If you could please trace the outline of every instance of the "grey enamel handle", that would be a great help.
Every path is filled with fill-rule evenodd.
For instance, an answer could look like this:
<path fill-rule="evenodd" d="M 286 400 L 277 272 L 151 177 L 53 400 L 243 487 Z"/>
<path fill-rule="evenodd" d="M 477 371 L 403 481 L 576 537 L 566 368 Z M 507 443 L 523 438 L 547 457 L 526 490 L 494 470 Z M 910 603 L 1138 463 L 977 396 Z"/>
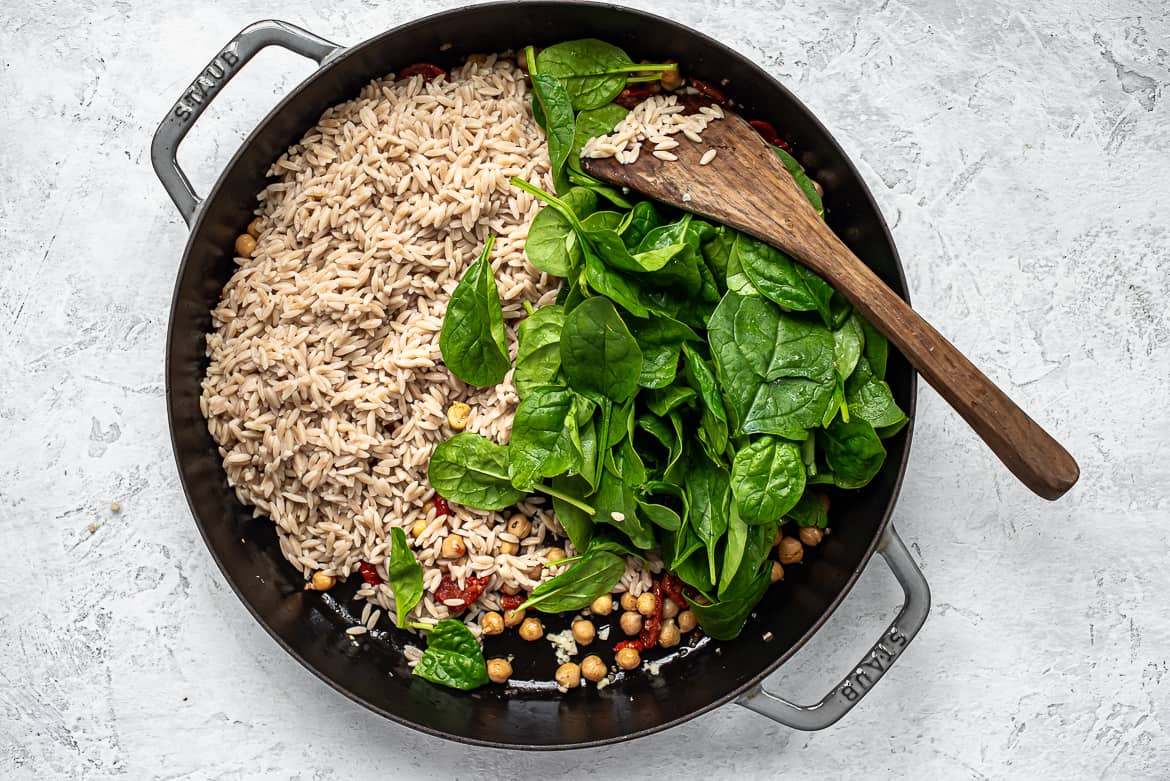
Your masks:
<path fill-rule="evenodd" d="M 927 582 L 892 526 L 888 526 L 877 548 L 902 587 L 905 597 L 901 610 L 873 647 L 831 692 L 814 705 L 798 705 L 766 691 L 759 685 L 739 697 L 737 703 L 788 727 L 809 731 L 824 729 L 835 723 L 860 701 L 893 664 L 924 624 L 930 608 L 930 592 Z"/>
<path fill-rule="evenodd" d="M 165 117 L 154 135 L 151 148 L 152 163 L 156 173 L 188 226 L 192 224 L 202 200 L 196 193 L 187 176 L 179 166 L 176 155 L 178 147 L 195 122 L 227 82 L 262 49 L 274 45 L 282 47 L 323 64 L 326 59 L 342 48 L 338 45 L 291 24 L 275 20 L 266 20 L 250 24 L 230 40 L 192 82 Z"/>

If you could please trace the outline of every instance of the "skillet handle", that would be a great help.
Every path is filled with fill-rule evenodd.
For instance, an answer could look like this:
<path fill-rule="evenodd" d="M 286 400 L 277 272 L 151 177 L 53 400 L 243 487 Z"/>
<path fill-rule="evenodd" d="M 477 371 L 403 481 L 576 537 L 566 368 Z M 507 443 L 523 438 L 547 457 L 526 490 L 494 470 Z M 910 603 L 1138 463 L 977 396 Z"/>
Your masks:
<path fill-rule="evenodd" d="M 905 601 L 897 616 L 873 647 L 844 679 L 818 703 L 808 706 L 795 704 L 764 690 L 761 684 L 737 698 L 737 703 L 788 727 L 808 731 L 822 730 L 830 726 L 851 710 L 885 673 L 925 623 L 930 606 L 930 591 L 926 581 L 904 544 L 890 524 L 878 545 L 878 550 L 903 588 Z"/>
<path fill-rule="evenodd" d="M 263 20 L 247 26 L 231 39 L 192 82 L 165 117 L 153 137 L 151 155 L 154 170 L 187 224 L 191 225 L 202 202 L 178 163 L 176 155 L 178 147 L 195 122 L 226 83 L 259 52 L 268 46 L 277 45 L 323 64 L 325 60 L 343 47 L 286 22 L 275 20 Z"/>

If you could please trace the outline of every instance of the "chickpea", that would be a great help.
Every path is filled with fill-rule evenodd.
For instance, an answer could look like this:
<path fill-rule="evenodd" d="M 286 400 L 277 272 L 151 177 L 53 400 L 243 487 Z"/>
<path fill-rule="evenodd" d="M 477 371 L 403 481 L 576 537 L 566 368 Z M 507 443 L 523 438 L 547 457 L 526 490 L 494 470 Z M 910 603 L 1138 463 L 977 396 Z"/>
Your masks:
<path fill-rule="evenodd" d="M 580 619 L 572 622 L 572 632 L 574 639 L 578 644 L 586 646 L 590 645 L 594 640 L 596 632 L 594 624 L 590 621 L 586 619 Z"/>
<path fill-rule="evenodd" d="M 441 557 L 447 559 L 455 559 L 463 556 L 466 552 L 466 546 L 461 536 L 451 532 L 443 541 L 441 547 Z"/>
<path fill-rule="evenodd" d="M 464 402 L 456 401 L 451 404 L 446 413 L 448 423 L 453 430 L 458 431 L 463 431 L 467 426 L 472 408 Z"/>
<path fill-rule="evenodd" d="M 695 629 L 697 625 L 697 620 L 693 611 L 688 609 L 680 612 L 677 618 L 677 622 L 680 632 L 687 633 Z"/>
<path fill-rule="evenodd" d="M 678 645 L 681 639 L 681 635 L 680 630 L 674 619 L 668 619 L 664 621 L 660 631 L 658 643 L 662 648 L 670 648 Z"/>
<path fill-rule="evenodd" d="M 506 659 L 500 658 L 496 658 L 487 661 L 487 671 L 489 679 L 494 683 L 501 684 L 506 683 L 512 675 L 512 666 Z"/>
<path fill-rule="evenodd" d="M 581 668 L 578 664 L 571 662 L 560 665 L 555 673 L 555 678 L 558 685 L 567 689 L 578 687 L 581 681 Z"/>
<path fill-rule="evenodd" d="M 567 553 L 561 548 L 555 547 L 548 550 L 546 554 L 546 560 L 549 562 L 556 562 L 567 558 Z"/>
<path fill-rule="evenodd" d="M 606 665 L 598 655 L 589 655 L 582 660 L 580 667 L 581 673 L 588 681 L 595 682 L 599 681 L 605 677 L 608 671 Z"/>
<path fill-rule="evenodd" d="M 823 532 L 820 528 L 814 527 L 802 527 L 799 532 L 799 539 L 804 545 L 815 546 L 819 544 L 823 539 Z"/>
<path fill-rule="evenodd" d="M 637 598 L 636 605 L 637 612 L 647 617 L 656 614 L 658 607 L 658 599 L 655 594 L 649 592 L 645 592 Z"/>
<path fill-rule="evenodd" d="M 424 518 L 420 518 L 414 522 L 410 530 L 411 536 L 417 538 L 421 536 L 428 526 L 428 521 Z"/>
<path fill-rule="evenodd" d="M 819 197 L 823 198 L 824 194 L 824 190 L 822 185 L 816 180 L 811 180 L 813 186 Z"/>
<path fill-rule="evenodd" d="M 778 547 L 779 551 L 779 559 L 781 564 L 792 564 L 800 562 L 803 557 L 803 546 L 798 538 L 786 536 L 781 541 Z"/>
<path fill-rule="evenodd" d="M 318 571 L 313 573 L 310 582 L 305 585 L 305 590 L 322 591 L 326 591 L 330 589 L 334 586 L 336 581 L 334 576 Z"/>
<path fill-rule="evenodd" d="M 503 540 L 502 540 L 498 542 L 498 553 L 505 555 L 516 555 L 519 551 L 519 544 Z"/>
<path fill-rule="evenodd" d="M 671 619 L 676 617 L 680 611 L 680 607 L 672 598 L 666 597 L 663 602 L 663 615 L 664 619 Z"/>
<path fill-rule="evenodd" d="M 235 251 L 237 255 L 241 257 L 250 258 L 255 250 L 257 245 L 255 238 L 248 234 L 244 233 L 239 235 L 235 241 Z"/>
<path fill-rule="evenodd" d="M 506 525 L 505 529 L 508 533 L 512 534 L 521 540 L 525 539 L 530 533 L 532 528 L 531 523 L 523 514 L 518 513 L 511 516 Z"/>
<path fill-rule="evenodd" d="M 778 561 L 773 561 L 770 576 L 770 582 L 775 583 L 783 579 L 784 573 L 782 565 Z"/>
<path fill-rule="evenodd" d="M 247 227 L 247 233 L 254 238 L 258 238 L 261 231 L 261 218 L 256 216 Z"/>
<path fill-rule="evenodd" d="M 676 67 L 675 70 L 663 72 L 660 78 L 660 82 L 663 89 L 670 90 L 674 90 L 679 88 L 684 85 L 684 80 Z M 669 59 L 667 62 L 671 62 Z"/>
<path fill-rule="evenodd" d="M 637 598 L 628 592 L 624 592 L 620 598 L 620 605 L 623 610 L 628 611 L 635 611 L 637 606 Z"/>
<path fill-rule="evenodd" d="M 638 634 L 642 628 L 642 617 L 638 612 L 628 611 L 623 613 L 619 621 L 620 627 L 625 634 L 631 636 Z"/>
<path fill-rule="evenodd" d="M 772 547 L 778 546 L 784 537 L 784 533 L 783 528 L 778 528 L 772 543 Z"/>
<path fill-rule="evenodd" d="M 544 631 L 543 625 L 539 618 L 532 617 L 524 619 L 519 629 L 519 633 L 522 639 L 532 642 L 538 640 L 543 637 Z"/>
<path fill-rule="evenodd" d="M 514 596 L 520 593 L 521 589 L 520 585 L 514 584 L 506 584 L 501 587 L 501 591 L 506 594 L 510 596 Z"/>
<path fill-rule="evenodd" d="M 506 627 L 512 627 L 520 624 L 525 621 L 526 609 L 520 609 L 518 610 L 505 610 L 503 615 L 504 621 Z"/>
<path fill-rule="evenodd" d="M 615 660 L 618 666 L 625 670 L 631 670 L 637 668 L 641 661 L 640 655 L 637 649 L 630 647 L 625 647 L 617 652 L 615 656 Z"/>
<path fill-rule="evenodd" d="M 504 620 L 501 614 L 496 611 L 491 611 L 486 613 L 481 617 L 480 622 L 481 630 L 484 635 L 500 635 L 504 630 Z"/>
<path fill-rule="evenodd" d="M 613 599 L 611 595 L 606 594 L 595 599 L 590 605 L 590 609 L 593 614 L 601 616 L 607 616 L 612 612 L 614 607 L 613 603 Z"/>

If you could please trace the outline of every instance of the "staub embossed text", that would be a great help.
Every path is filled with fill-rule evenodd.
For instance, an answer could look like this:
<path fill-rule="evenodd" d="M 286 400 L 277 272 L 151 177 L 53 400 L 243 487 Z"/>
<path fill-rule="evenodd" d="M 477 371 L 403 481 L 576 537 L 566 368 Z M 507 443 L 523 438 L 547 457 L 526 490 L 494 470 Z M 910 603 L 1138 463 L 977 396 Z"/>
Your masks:
<path fill-rule="evenodd" d="M 879 680 L 908 642 L 907 638 L 896 626 L 892 626 L 883 639 L 876 643 L 867 655 L 844 681 L 839 690 L 841 695 L 850 702 L 856 701 Z"/>
<path fill-rule="evenodd" d="M 209 100 L 212 94 L 223 85 L 240 61 L 234 45 L 220 52 L 192 83 L 176 103 L 172 113 L 177 119 L 184 120 L 191 118 L 196 108 Z"/>

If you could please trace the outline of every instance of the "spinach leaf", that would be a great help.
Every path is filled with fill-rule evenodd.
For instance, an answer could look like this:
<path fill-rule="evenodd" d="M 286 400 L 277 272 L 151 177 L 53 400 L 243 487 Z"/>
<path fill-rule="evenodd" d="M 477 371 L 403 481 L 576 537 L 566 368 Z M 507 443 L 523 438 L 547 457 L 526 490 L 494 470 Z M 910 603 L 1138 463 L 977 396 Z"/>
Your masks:
<path fill-rule="evenodd" d="M 520 398 L 524 399 L 534 386 L 553 383 L 560 371 L 560 337 L 565 317 L 565 308 L 559 305 L 549 305 L 539 308 L 521 322 L 518 329 L 518 347 L 513 382 Z"/>
<path fill-rule="evenodd" d="M 673 509 L 661 504 L 638 500 L 638 507 L 647 520 L 662 529 L 669 531 L 678 531 L 681 526 L 681 518 Z"/>
<path fill-rule="evenodd" d="M 736 505 L 734 501 L 731 505 L 722 566 L 720 573 L 718 594 L 722 595 L 729 589 L 742 563 L 750 531 L 749 525 L 741 519 Z"/>
<path fill-rule="evenodd" d="M 807 489 L 795 506 L 788 511 L 786 518 L 793 520 L 801 527 L 815 527 L 823 529 L 827 526 L 828 519 L 825 505 L 817 495 Z"/>
<path fill-rule="evenodd" d="M 552 499 L 554 512 L 562 528 L 577 551 L 585 551 L 593 536 L 594 526 L 591 515 L 583 510 L 577 505 L 566 501 L 555 494 Z M 558 476 L 551 481 L 552 487 L 560 494 L 567 496 L 586 496 L 592 493 L 592 487 L 581 476 Z"/>
<path fill-rule="evenodd" d="M 846 379 L 854 372 L 861 355 L 864 339 L 859 317 L 851 315 L 838 330 L 833 331 L 836 380 L 833 396 L 823 418 L 822 425 L 827 427 L 839 411 L 845 421 L 849 421 L 850 407 L 846 399 L 845 385 Z"/>
<path fill-rule="evenodd" d="M 820 426 L 835 387 L 832 336 L 828 329 L 783 315 L 775 305 L 757 296 L 742 296 L 729 291 L 711 317 L 708 336 L 720 383 L 735 419 L 738 433 L 769 433 L 799 441 L 807 437 L 807 430 Z"/>
<path fill-rule="evenodd" d="M 682 538 L 682 544 L 688 547 L 679 550 L 692 549 L 691 553 L 681 559 L 673 571 L 683 582 L 705 595 L 712 593 L 715 587 L 715 582 L 711 576 L 707 560 L 700 550 L 703 546 L 689 529 L 687 535 Z"/>
<path fill-rule="evenodd" d="M 540 210 L 532 221 L 525 244 L 525 252 L 530 263 L 539 270 L 559 277 L 569 277 L 580 262 L 581 250 L 577 243 L 575 231 L 568 219 L 555 208 L 546 207 Z M 584 187 L 574 187 L 566 192 L 562 199 L 579 219 L 585 219 L 595 212 L 597 201 L 597 195 Z"/>
<path fill-rule="evenodd" d="M 697 398 L 698 394 L 693 388 L 677 385 L 672 385 L 665 388 L 654 390 L 646 394 L 646 406 L 651 412 L 660 417 L 665 417 L 673 410 Z"/>
<path fill-rule="evenodd" d="M 615 129 L 618 124 L 622 122 L 629 113 L 627 109 L 615 103 L 609 103 L 597 108 L 580 111 L 576 116 L 573 150 L 568 163 L 580 170 L 580 150 L 590 138 L 607 135 Z"/>
<path fill-rule="evenodd" d="M 748 524 L 752 525 L 777 521 L 797 504 L 805 487 L 805 470 L 798 444 L 766 435 L 755 439 L 735 454 L 731 476 L 731 488 L 740 517 Z"/>
<path fill-rule="evenodd" d="M 526 49 L 531 81 L 531 88 L 534 96 L 533 113 L 545 131 L 555 190 L 563 195 L 570 187 L 565 168 L 573 146 L 575 131 L 574 107 L 563 83 L 553 75 L 542 72 L 539 67 L 538 58 L 534 58 L 532 46 Z"/>
<path fill-rule="evenodd" d="M 597 597 L 610 593 L 625 571 L 626 562 L 624 557 L 607 550 L 593 550 L 587 552 L 564 573 L 542 583 L 532 590 L 528 598 L 517 610 L 533 608 L 549 613 L 579 610 L 588 606 Z"/>
<path fill-rule="evenodd" d="M 543 385 L 531 388 L 516 410 L 509 446 L 509 472 L 513 486 L 529 490 L 540 478 L 556 476 L 581 467 L 583 460 L 576 425 L 575 410 L 575 394 L 565 386 Z"/>
<path fill-rule="evenodd" d="M 738 234 L 735 240 L 732 251 L 739 265 L 759 292 L 776 303 L 791 310 L 818 312 L 828 327 L 833 323 L 829 305 L 834 291 L 823 279 L 779 250 L 745 234 Z"/>
<path fill-rule="evenodd" d="M 439 444 L 432 455 L 428 468 L 428 480 L 437 492 L 449 501 L 484 510 L 499 510 L 513 505 L 525 496 L 526 492 L 513 487 L 508 474 L 508 449 L 497 445 L 477 434 L 463 432 Z"/>
<path fill-rule="evenodd" d="M 861 318 L 855 314 L 846 320 L 842 327 L 833 332 L 834 346 L 834 359 L 837 376 L 842 383 L 853 373 L 861 356 L 865 337 L 862 329 Z"/>
<path fill-rule="evenodd" d="M 645 562 L 645 552 L 631 546 L 617 535 L 601 532 L 592 540 L 585 553 L 596 551 L 606 551 L 621 556 L 632 556 Z"/>
<path fill-rule="evenodd" d="M 619 403 L 629 399 L 636 390 L 642 367 L 642 354 L 637 343 L 609 300 L 600 296 L 585 301 L 567 315 L 561 337 L 561 364 L 571 387 L 588 396 L 603 397 Z"/>
<path fill-rule="evenodd" d="M 391 527 L 391 546 L 387 563 L 388 582 L 393 592 L 395 598 L 397 626 L 401 628 L 405 627 L 408 614 L 418 604 L 424 592 L 423 573 L 422 567 L 409 547 L 404 531 L 398 527 Z"/>
<path fill-rule="evenodd" d="M 824 211 L 822 200 L 811 180 L 807 175 L 803 167 L 794 157 L 778 147 L 772 149 L 782 162 L 787 170 L 792 174 L 798 186 L 814 208 L 819 216 L 824 217 Z"/>
<path fill-rule="evenodd" d="M 873 375 L 877 379 L 881 380 L 885 378 L 888 353 L 888 343 L 885 336 L 866 320 L 862 317 L 861 324 L 864 335 L 864 357 L 868 362 Z"/>
<path fill-rule="evenodd" d="M 427 648 L 412 673 L 434 683 L 462 690 L 472 690 L 489 682 L 486 664 L 481 648 L 470 630 L 460 620 L 444 619 L 427 633 Z"/>
<path fill-rule="evenodd" d="M 724 282 L 726 291 L 736 293 L 743 296 L 754 296 L 760 294 L 744 270 L 738 253 L 734 251 L 735 238 L 740 234 L 736 233 L 731 238 L 731 248 L 728 252 L 726 269 Z"/>
<path fill-rule="evenodd" d="M 714 372 L 698 352 L 688 344 L 683 344 L 683 351 L 687 369 L 686 375 L 688 383 L 699 392 L 703 405 L 703 411 L 700 421 L 699 437 L 708 448 L 713 459 L 717 459 L 726 449 L 728 438 L 728 421 L 722 398 Z"/>
<path fill-rule="evenodd" d="M 725 468 L 710 461 L 701 450 L 692 447 L 690 452 L 685 454 L 687 459 L 685 488 L 689 510 L 690 527 L 706 548 L 711 582 L 716 581 L 716 545 L 727 529 L 730 494 L 730 476 Z"/>
<path fill-rule="evenodd" d="M 619 233 L 628 248 L 633 249 L 637 247 L 644 238 L 648 232 L 661 225 L 661 218 L 651 201 L 639 201 L 628 214 L 627 218 L 619 229 Z"/>
<path fill-rule="evenodd" d="M 711 236 L 701 247 L 701 252 L 704 260 L 723 286 L 722 290 L 726 290 L 726 281 L 731 253 L 737 233 L 735 230 L 723 225 L 717 225 Z"/>
<path fill-rule="evenodd" d="M 643 365 L 638 384 L 646 388 L 664 388 L 673 382 L 677 373 L 680 346 L 687 341 L 701 341 L 693 329 L 669 316 L 652 315 L 648 318 L 641 319 L 635 318 L 627 319 L 632 334 L 637 341 L 643 353 Z"/>
<path fill-rule="evenodd" d="M 585 173 L 579 169 L 579 159 L 574 166 L 571 158 L 567 176 L 570 184 L 588 189 L 607 200 L 615 206 L 625 209 L 633 208 L 633 203 L 616 189 L 607 185 L 600 180 Z"/>
<path fill-rule="evenodd" d="M 823 451 L 826 463 L 832 471 L 834 483 L 841 488 L 859 488 L 869 483 L 878 472 L 885 458 L 886 452 L 871 424 L 859 418 L 846 422 L 838 418 L 825 430 L 817 431 L 817 440 Z"/>
<path fill-rule="evenodd" d="M 731 580 L 725 587 L 721 583 L 718 601 L 705 605 L 695 600 L 689 600 L 701 627 L 709 635 L 717 640 L 731 640 L 740 633 L 749 613 L 757 605 L 769 586 L 771 566 L 768 559 L 772 541 L 778 527 L 775 523 L 749 527 L 740 564 Z"/>
<path fill-rule="evenodd" d="M 894 426 L 901 427 L 907 419 L 903 411 L 899 408 L 887 383 L 875 377 L 867 358 L 861 357 L 853 373 L 845 383 L 845 397 L 852 416 L 868 422 L 880 433 Z"/>
<path fill-rule="evenodd" d="M 595 109 L 611 102 L 625 87 L 632 73 L 646 71 L 666 71 L 678 69 L 674 64 L 649 65 L 635 64 L 621 48 L 596 39 L 582 39 L 559 43 L 542 50 L 535 60 L 539 71 L 553 75 L 564 81 L 572 101 L 573 108 L 579 110 Z M 635 80 L 649 80 L 636 77 Z"/>
<path fill-rule="evenodd" d="M 638 508 L 633 488 L 607 468 L 602 472 L 597 492 L 591 499 L 596 509 L 593 518 L 595 524 L 603 524 L 611 526 L 623 532 L 637 548 L 647 550 L 655 545 L 653 530 L 643 524 L 637 513 Z"/>
<path fill-rule="evenodd" d="M 483 387 L 495 385 L 502 381 L 511 366 L 508 354 L 501 305 L 492 269 L 488 259 L 494 240 L 490 235 L 479 257 L 467 270 L 451 296 L 441 329 L 439 343 L 444 362 L 452 373 L 468 384 Z"/>
<path fill-rule="evenodd" d="M 644 317 L 650 315 L 650 310 L 642 300 L 643 293 L 637 284 L 623 274 L 608 267 L 594 252 L 585 249 L 586 281 L 593 290 L 609 298 L 635 316 Z"/>

